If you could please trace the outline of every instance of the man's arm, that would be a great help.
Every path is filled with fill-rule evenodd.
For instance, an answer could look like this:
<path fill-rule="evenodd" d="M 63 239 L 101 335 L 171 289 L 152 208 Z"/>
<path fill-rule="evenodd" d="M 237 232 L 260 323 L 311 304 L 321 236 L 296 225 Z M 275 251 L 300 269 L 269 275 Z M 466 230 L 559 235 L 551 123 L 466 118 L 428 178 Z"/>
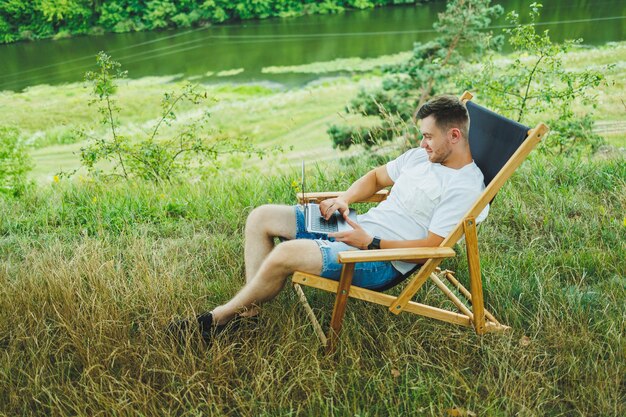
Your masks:
<path fill-rule="evenodd" d="M 392 186 L 394 183 L 389 176 L 385 165 L 383 165 L 370 171 L 352 184 L 344 194 L 339 197 L 349 204 L 355 202 L 364 200 L 370 197 L 385 187 Z"/>
<path fill-rule="evenodd" d="M 413 240 L 388 240 L 382 239 L 380 242 L 380 249 L 404 248 L 425 247 L 437 247 L 443 242 L 444 238 L 430 231 L 429 230 L 428 235 L 425 239 Z M 371 243 L 371 238 L 369 243 L 367 244 Z M 367 248 L 367 245 L 364 247 Z"/>
<path fill-rule="evenodd" d="M 337 241 L 343 242 L 351 246 L 366 250 L 368 246 L 374 238 L 364 230 L 358 223 L 354 222 L 346 216 L 344 216 L 345 220 L 349 223 L 353 230 L 328 234 Z M 411 240 L 390 240 L 382 239 L 380 242 L 380 249 L 404 248 L 425 247 L 437 247 L 443 242 L 444 238 L 430 231 L 425 239 Z"/>
<path fill-rule="evenodd" d="M 338 197 L 325 200 L 320 203 L 320 212 L 327 220 L 337 209 L 343 214 L 348 211 L 348 205 L 351 203 L 364 200 L 370 197 L 380 190 L 394 184 L 393 180 L 389 177 L 385 164 L 370 171 L 352 184 L 345 193 Z"/>

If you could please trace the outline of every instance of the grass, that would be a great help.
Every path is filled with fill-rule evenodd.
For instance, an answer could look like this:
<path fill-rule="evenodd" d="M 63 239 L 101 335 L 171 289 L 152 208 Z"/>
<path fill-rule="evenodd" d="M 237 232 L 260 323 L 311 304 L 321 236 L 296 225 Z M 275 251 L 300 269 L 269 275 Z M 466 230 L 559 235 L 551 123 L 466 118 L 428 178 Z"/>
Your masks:
<path fill-rule="evenodd" d="M 342 58 L 331 61 L 300 65 L 290 66 L 273 66 L 262 68 L 262 73 L 299 73 L 320 74 L 346 71 L 351 72 L 365 72 L 375 70 L 386 65 L 395 65 L 405 63 L 411 56 L 411 52 L 403 52 L 393 55 L 386 55 L 375 58 L 366 59 L 358 58 Z"/>
<path fill-rule="evenodd" d="M 289 153 L 274 163 L 279 165 L 295 154 L 305 154 L 314 159 L 321 159 L 332 152 L 332 143 L 326 137 L 326 130 L 330 124 L 341 121 L 340 113 L 345 104 L 362 86 L 371 85 L 373 81 L 367 78 L 355 83 L 345 78 L 328 81 L 298 90 L 284 91 L 261 86 L 239 86 L 219 85 L 206 87 L 208 95 L 213 98 L 204 110 L 210 112 L 213 129 L 228 133 L 232 136 L 247 137 L 257 145 L 269 146 L 280 145 L 286 150 L 293 149 L 293 154 Z M 33 150 L 32 155 L 35 162 L 33 177 L 40 183 L 49 183 L 53 175 L 62 170 L 70 171 L 79 167 L 80 163 L 77 154 L 83 143 L 54 144 L 59 138 L 77 136 L 72 131 L 90 120 L 94 128 L 94 120 L 98 120 L 95 110 L 84 106 L 76 112 L 69 114 L 61 127 L 45 119 L 42 125 L 36 115 L 42 109 L 35 104 L 28 112 L 26 102 L 16 102 L 16 124 L 23 123 L 22 132 L 30 131 L 37 135 L 35 141 L 45 144 Z M 145 81 L 129 81 L 127 87 L 120 90 L 119 104 L 124 110 L 121 119 L 123 130 L 142 137 L 157 120 L 161 96 L 164 91 L 176 90 L 177 85 L 155 85 L 145 88 Z M 175 134 L 190 118 L 197 117 L 200 108 L 188 107 L 177 112 L 178 118 L 171 127 L 162 129 L 161 135 Z M 53 105 L 65 108 L 70 105 L 62 100 Z M 81 90 L 83 103 L 88 102 L 87 92 Z M 96 123 L 95 132 L 104 130 Z M 42 95 L 50 91 L 42 87 Z M 47 130 L 45 124 L 56 126 Z M 69 86 L 78 89 L 83 87 Z"/>
<path fill-rule="evenodd" d="M 500 192 L 479 232 L 482 271 L 487 306 L 512 331 L 479 337 L 469 330 L 406 315 L 392 316 L 382 308 L 351 300 L 337 356 L 324 356 L 294 293 L 288 288 L 274 301 L 264 306 L 259 326 L 221 337 L 208 349 L 197 343 L 183 349 L 172 345 L 162 331 L 173 318 L 201 312 L 230 298 L 243 283 L 242 239 L 246 216 L 254 207 L 267 203 L 294 203 L 293 181 L 301 174 L 289 164 L 304 157 L 318 162 L 309 175 L 310 190 L 340 190 L 385 158 L 361 153 L 337 154 L 324 131 L 359 88 L 378 84 L 378 76 L 330 79 L 293 91 L 265 85 L 205 85 L 214 101 L 209 108 L 216 127 L 267 145 L 280 144 L 293 149 L 263 166 L 240 162 L 240 171 L 181 184 L 152 185 L 143 183 L 102 184 L 80 176 L 73 181 L 50 182 L 58 168 L 76 168 L 78 144 L 71 137 L 74 127 L 96 126 L 97 114 L 85 105 L 87 94 L 80 84 L 58 87 L 38 86 L 21 93 L 0 93 L 0 108 L 36 144 L 34 177 L 41 181 L 19 198 L 0 198 L 0 416 L 29 415 L 211 415 L 308 416 L 449 415 L 452 407 L 487 416 L 540 415 L 620 416 L 626 414 L 626 307 L 626 173 L 624 131 L 606 135 L 611 146 L 587 159 L 548 157 L 535 152 Z M 160 96 L 178 84 L 172 77 L 131 80 L 120 92 L 123 127 L 134 133 L 147 129 L 158 115 Z M 607 76 L 615 83 L 599 89 L 598 119 L 609 124 L 622 121 L 623 68 L 619 61 Z M 625 43 L 569 54 L 567 64 L 576 69 L 607 62 L 626 53 Z M 334 297 L 310 290 L 310 301 L 323 323 L 327 324 Z M 458 247 L 461 257 L 443 264 L 467 284 L 468 276 L 463 246 Z M 416 300 L 452 307 L 428 286 Z M 193 116 L 198 109 L 186 107 L 179 114 L 179 123 Z"/>
<path fill-rule="evenodd" d="M 293 292 L 288 289 L 264 307 L 260 325 L 218 339 L 209 350 L 195 344 L 182 350 L 171 345 L 161 331 L 173 317 L 187 316 L 227 300 L 243 283 L 242 233 L 247 212 L 262 203 L 294 202 L 291 182 L 300 175 L 295 170 L 270 176 L 258 175 L 160 187 L 143 184 L 108 186 L 91 182 L 61 183 L 32 191 L 20 199 L 0 201 L 0 415 L 299 415 L 445 415 L 453 406 L 482 415 L 623 415 L 626 411 L 624 343 L 626 282 L 625 220 L 626 166 L 622 157 L 579 161 L 533 156 L 500 192 L 480 233 L 483 275 L 488 308 L 514 329 L 507 333 L 478 337 L 469 330 L 406 315 L 391 316 L 383 308 L 351 301 L 337 356 L 324 356 Z M 375 162 L 363 156 L 344 161 L 344 166 L 323 165 L 313 180 L 316 189 L 342 189 Z M 333 297 L 310 290 L 312 305 L 327 324 Z M 467 282 L 466 262 L 462 257 L 443 266 L 457 271 L 461 280 Z M 416 298 L 422 302 L 442 302 L 437 292 L 428 289 Z"/>

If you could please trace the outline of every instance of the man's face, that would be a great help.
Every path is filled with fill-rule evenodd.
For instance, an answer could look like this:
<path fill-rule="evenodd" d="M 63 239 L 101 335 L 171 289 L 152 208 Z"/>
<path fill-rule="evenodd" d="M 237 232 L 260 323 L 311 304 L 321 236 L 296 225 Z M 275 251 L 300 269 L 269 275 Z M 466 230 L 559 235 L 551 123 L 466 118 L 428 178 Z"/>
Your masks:
<path fill-rule="evenodd" d="M 430 162 L 444 164 L 452 152 L 452 149 L 447 132 L 444 132 L 437 127 L 435 118 L 431 115 L 421 120 L 420 128 L 423 136 L 420 146 L 426 150 Z"/>

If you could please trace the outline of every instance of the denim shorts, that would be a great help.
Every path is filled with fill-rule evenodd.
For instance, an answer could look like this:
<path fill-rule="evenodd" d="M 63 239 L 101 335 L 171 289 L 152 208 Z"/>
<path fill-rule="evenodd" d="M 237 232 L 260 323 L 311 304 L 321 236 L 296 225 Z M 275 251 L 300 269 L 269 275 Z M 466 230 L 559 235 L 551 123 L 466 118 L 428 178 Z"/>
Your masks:
<path fill-rule="evenodd" d="M 339 252 L 354 250 L 361 250 L 341 242 L 337 242 L 323 234 L 307 232 L 305 224 L 304 214 L 302 206 L 294 206 L 296 217 L 296 239 L 307 239 L 314 240 L 318 245 L 322 254 L 323 262 L 321 277 L 339 281 L 343 265 L 337 261 Z M 391 262 L 386 262 L 379 261 L 375 262 L 368 262 L 356 263 L 352 283 L 357 286 L 365 288 L 379 288 L 400 277 L 402 274 L 392 266 Z"/>

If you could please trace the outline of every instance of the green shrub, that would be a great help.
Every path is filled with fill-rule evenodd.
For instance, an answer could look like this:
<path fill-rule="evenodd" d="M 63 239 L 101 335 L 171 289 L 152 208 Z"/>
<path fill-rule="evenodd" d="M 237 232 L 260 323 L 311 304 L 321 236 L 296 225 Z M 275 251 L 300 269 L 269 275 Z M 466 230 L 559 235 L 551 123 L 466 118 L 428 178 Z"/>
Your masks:
<path fill-rule="evenodd" d="M 101 116 L 100 123 L 109 130 L 109 135 L 95 137 L 84 130 L 77 132 L 88 143 L 80 151 L 81 164 L 93 175 L 106 179 L 139 179 L 155 182 L 172 181 L 190 173 L 193 166 L 202 169 L 218 165 L 222 155 L 234 154 L 263 156 L 268 150 L 258 149 L 250 144 L 246 137 L 234 138 L 212 130 L 209 124 L 209 114 L 205 111 L 198 117 L 189 122 L 173 137 L 161 137 L 161 128 L 174 122 L 177 117 L 175 110 L 183 101 L 198 106 L 208 99 L 206 92 L 200 91 L 197 86 L 186 83 L 180 91 L 165 93 L 161 105 L 162 111 L 161 116 L 149 133 L 142 138 L 126 136 L 121 128 L 119 120 L 120 109 L 114 98 L 118 87 L 117 81 L 127 76 L 120 64 L 102 52 L 97 55 L 98 71 L 88 71 L 85 77 L 92 89 L 92 99 L 89 104 L 96 105 Z"/>
<path fill-rule="evenodd" d="M 560 154 L 565 155 L 588 154 L 593 154 L 599 147 L 605 143 L 604 139 L 593 131 L 595 122 L 589 113 L 578 118 L 570 109 L 564 109 L 559 118 L 555 118 L 549 121 L 550 125 L 551 131 L 540 148 L 543 152 L 555 155 Z"/>
<path fill-rule="evenodd" d="M 490 6 L 490 0 L 455 0 L 448 2 L 445 12 L 439 14 L 438 19 L 433 25 L 439 36 L 431 41 L 414 45 L 412 57 L 405 63 L 385 68 L 389 76 L 384 80 L 382 88 L 374 91 L 361 91 L 346 110 L 350 113 L 372 115 L 380 119 L 379 125 L 367 128 L 372 130 L 370 135 L 389 140 L 399 133 L 409 137 L 415 134 L 414 128 L 404 132 L 394 132 L 392 127 L 404 124 L 414 124 L 416 111 L 431 95 L 441 93 L 453 77 L 464 71 L 465 65 L 479 59 L 488 50 L 493 49 L 498 50 L 502 42 L 502 36 L 494 36 L 488 28 L 492 19 L 502 14 L 502 6 Z M 334 143 L 342 143 L 344 147 L 350 146 L 353 136 L 350 129 L 337 128 L 330 130 Z M 345 132 L 345 136 L 339 139 L 338 132 Z M 381 135 L 382 130 L 388 131 Z"/>
<path fill-rule="evenodd" d="M 15 195 L 19 195 L 28 183 L 26 175 L 30 170 L 32 166 L 30 158 L 25 147 L 20 139 L 20 134 L 18 129 L 12 127 L 0 126 L 0 193 Z"/>
<path fill-rule="evenodd" d="M 508 36 L 508 41 L 515 51 L 510 62 L 503 65 L 494 61 L 496 57 L 492 55 L 487 59 L 478 72 L 471 72 L 466 79 L 467 89 L 481 92 L 481 100 L 495 110 L 509 117 L 526 124 L 536 119 L 542 119 L 553 129 L 548 138 L 540 148 L 543 152 L 554 153 L 578 153 L 595 150 L 602 143 L 602 139 L 593 133 L 593 121 L 589 115 L 576 115 L 571 108 L 573 102 L 578 101 L 585 105 L 591 106 L 595 105 L 595 89 L 605 80 L 602 71 L 591 69 L 580 71 L 572 71 L 564 68 L 563 59 L 565 54 L 582 40 L 571 40 L 560 44 L 552 43 L 547 29 L 542 33 L 536 33 L 536 23 L 539 18 L 542 5 L 538 3 L 532 3 L 529 15 L 529 23 L 522 24 L 516 12 L 510 12 L 506 19 L 514 27 L 505 30 Z M 551 119 L 545 120 L 545 113 L 552 115 Z"/>

